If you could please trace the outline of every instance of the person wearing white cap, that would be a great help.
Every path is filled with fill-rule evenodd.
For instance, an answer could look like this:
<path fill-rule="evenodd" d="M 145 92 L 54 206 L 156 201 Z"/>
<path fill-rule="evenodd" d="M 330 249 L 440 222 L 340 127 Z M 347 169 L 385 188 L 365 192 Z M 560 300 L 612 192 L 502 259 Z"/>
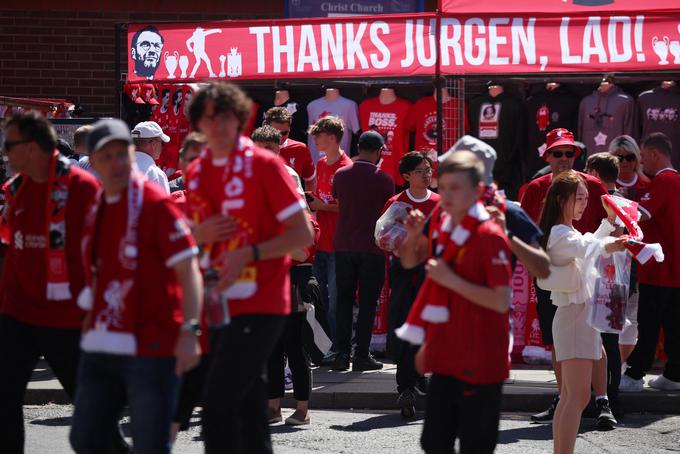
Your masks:
<path fill-rule="evenodd" d="M 136 162 L 139 169 L 149 180 L 155 182 L 164 189 L 167 194 L 170 194 L 169 182 L 165 173 L 155 164 L 161 155 L 163 143 L 168 143 L 170 139 L 169 135 L 164 134 L 162 129 L 156 122 L 150 121 L 145 121 L 137 124 L 131 133 L 136 150 Z"/>

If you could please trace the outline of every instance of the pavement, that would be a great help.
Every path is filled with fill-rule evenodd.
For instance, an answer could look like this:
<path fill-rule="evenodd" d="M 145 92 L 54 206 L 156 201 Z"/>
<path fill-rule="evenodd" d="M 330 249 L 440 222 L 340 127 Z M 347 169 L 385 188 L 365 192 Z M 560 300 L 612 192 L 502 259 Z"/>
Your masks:
<path fill-rule="evenodd" d="M 385 364 L 382 370 L 366 372 L 344 372 L 330 371 L 324 367 L 313 369 L 313 391 L 310 406 L 316 409 L 358 409 L 387 410 L 396 408 L 396 366 L 392 364 Z M 502 412 L 535 412 L 544 410 L 551 402 L 556 392 L 556 383 L 554 373 L 545 366 L 514 364 L 510 376 L 503 388 Z M 622 393 L 620 399 L 623 411 L 629 413 L 680 414 L 680 392 L 671 392 L 657 390 L 646 386 L 641 393 Z M 25 405 L 66 404 L 71 402 L 45 362 L 39 361 L 25 395 Z M 292 391 L 288 391 L 283 406 L 294 407 Z M 419 397 L 417 408 L 424 409 L 424 397 Z M 656 378 L 656 374 L 647 374 L 646 379 Z"/>

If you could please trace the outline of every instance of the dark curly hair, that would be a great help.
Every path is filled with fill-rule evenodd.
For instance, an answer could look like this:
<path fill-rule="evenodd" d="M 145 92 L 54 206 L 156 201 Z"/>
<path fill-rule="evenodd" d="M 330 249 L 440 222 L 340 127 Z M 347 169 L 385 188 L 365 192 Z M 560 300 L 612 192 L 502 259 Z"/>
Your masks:
<path fill-rule="evenodd" d="M 214 109 L 213 114 L 218 114 L 228 112 L 232 112 L 237 118 L 239 122 L 239 133 L 244 127 L 250 118 L 252 111 L 252 102 L 244 92 L 234 84 L 221 82 L 216 82 L 208 85 L 202 88 L 192 97 L 188 111 L 188 116 L 194 130 L 200 131 L 198 124 L 203 115 L 207 103 L 213 103 Z"/>

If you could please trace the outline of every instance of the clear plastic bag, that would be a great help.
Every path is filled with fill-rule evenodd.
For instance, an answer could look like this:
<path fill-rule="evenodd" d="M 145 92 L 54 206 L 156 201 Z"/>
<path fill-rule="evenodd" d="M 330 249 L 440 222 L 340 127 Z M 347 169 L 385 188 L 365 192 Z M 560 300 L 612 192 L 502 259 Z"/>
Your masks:
<path fill-rule="evenodd" d="M 591 307 L 588 319 L 588 324 L 600 332 L 611 333 L 621 333 L 625 325 L 626 317 L 626 308 L 628 303 L 631 265 L 631 255 L 624 251 L 614 253 L 607 257 L 603 255 L 597 258 L 596 265 L 598 273 L 598 277 L 595 283 L 593 295 L 589 303 Z"/>
<path fill-rule="evenodd" d="M 391 204 L 389 208 L 383 214 L 376 223 L 374 234 L 376 245 L 383 250 L 391 252 L 399 248 L 407 238 L 407 232 L 404 223 L 408 214 L 412 207 L 406 203 L 397 201 Z"/>
<path fill-rule="evenodd" d="M 214 288 L 219 279 L 217 271 L 213 268 L 208 268 L 204 274 L 204 307 L 207 322 L 210 327 L 222 327 L 230 324 L 230 316 L 225 292 L 217 292 Z"/>

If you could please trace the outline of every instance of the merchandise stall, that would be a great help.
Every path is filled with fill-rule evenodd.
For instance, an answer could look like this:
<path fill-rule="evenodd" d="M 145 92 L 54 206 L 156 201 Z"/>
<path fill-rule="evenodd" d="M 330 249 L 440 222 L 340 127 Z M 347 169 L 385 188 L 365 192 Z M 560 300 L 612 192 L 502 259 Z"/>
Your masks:
<path fill-rule="evenodd" d="M 379 129 L 390 145 L 384 167 L 399 182 L 395 164 L 406 149 L 417 149 L 440 153 L 448 148 L 466 131 L 491 144 L 499 152 L 495 178 L 511 198 L 516 198 L 522 183 L 542 166 L 545 132 L 556 127 L 568 127 L 588 148 L 589 153 L 606 150 L 613 137 L 626 133 L 636 138 L 657 130 L 680 135 L 680 94 L 674 84 L 661 82 L 680 79 L 680 8 L 662 0 L 650 0 L 642 7 L 632 0 L 550 0 L 539 14 L 532 2 L 441 0 L 440 12 L 403 15 L 193 23 L 128 24 L 128 84 L 153 88 L 153 101 L 147 100 L 147 115 L 173 128 L 171 118 L 160 115 L 162 109 L 174 111 L 175 122 L 183 123 L 182 105 L 198 83 L 221 79 L 241 85 L 260 107 L 253 114 L 252 127 L 260 125 L 263 111 L 274 105 L 286 106 L 294 115 L 294 138 L 306 142 L 305 127 L 325 114 L 342 116 L 352 133 L 368 129 Z M 526 346 L 541 348 L 540 333 L 533 324 L 535 305 L 527 273 L 520 270 L 516 276 L 514 321 L 516 353 Z M 176 145 L 189 128 L 186 123 L 176 126 Z M 345 147 L 351 149 L 351 134 Z M 129 95 L 126 104 L 135 103 Z"/>

